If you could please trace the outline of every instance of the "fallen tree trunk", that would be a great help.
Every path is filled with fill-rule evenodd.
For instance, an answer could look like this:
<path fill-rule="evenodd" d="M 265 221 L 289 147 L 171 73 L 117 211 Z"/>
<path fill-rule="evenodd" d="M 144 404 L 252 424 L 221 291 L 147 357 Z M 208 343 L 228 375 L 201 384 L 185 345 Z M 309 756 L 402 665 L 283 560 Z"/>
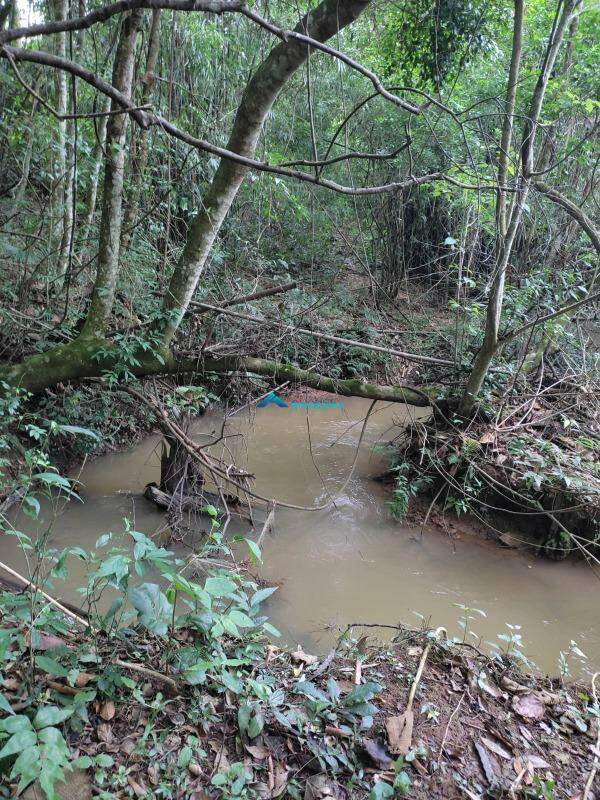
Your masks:
<path fill-rule="evenodd" d="M 426 408 L 435 403 L 435 392 L 400 385 L 392 386 L 379 386 L 359 378 L 343 379 L 332 378 L 315 372 L 279 362 L 250 356 L 192 357 L 178 358 L 167 352 L 160 354 L 140 352 L 137 365 L 127 365 L 127 371 L 139 377 L 164 374 L 171 374 L 244 373 L 272 379 L 280 383 L 285 381 L 345 396 L 356 396 L 374 400 L 403 403 Z M 118 373 L 123 370 L 119 348 L 109 340 L 92 336 L 80 336 L 79 338 L 41 354 L 36 354 L 15 365 L 0 366 L 0 382 L 27 390 L 35 394 L 58 383 L 95 377 L 100 378 L 109 373 Z"/>
<path fill-rule="evenodd" d="M 381 386 L 368 382 L 361 378 L 339 379 L 321 375 L 314 372 L 290 365 L 255 357 L 244 357 L 237 360 L 229 357 L 204 360 L 207 368 L 216 372 L 241 370 L 264 377 L 271 377 L 278 382 L 285 381 L 344 396 L 355 396 L 373 400 L 403 403 L 420 407 L 430 407 L 435 401 L 435 391 L 430 394 L 425 390 L 400 385 L 392 386 Z M 232 362 L 227 369 L 223 369 L 226 362 Z M 208 366 L 211 361 L 213 366 Z"/>

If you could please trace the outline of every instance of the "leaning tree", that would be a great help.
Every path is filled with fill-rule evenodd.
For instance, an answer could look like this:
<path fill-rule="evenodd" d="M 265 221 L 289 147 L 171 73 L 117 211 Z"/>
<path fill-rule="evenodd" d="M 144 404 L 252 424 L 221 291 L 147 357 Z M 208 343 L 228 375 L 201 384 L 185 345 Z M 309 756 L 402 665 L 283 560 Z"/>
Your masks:
<path fill-rule="evenodd" d="M 498 116 L 502 120 L 495 179 L 481 179 L 466 163 L 461 171 L 427 171 L 414 175 L 412 155 L 403 174 L 399 169 L 391 180 L 375 185 L 347 185 L 326 177 L 328 168 L 345 160 L 382 160 L 382 153 L 349 152 L 334 158 L 284 164 L 258 159 L 257 147 L 267 117 L 284 87 L 315 52 L 326 55 L 371 83 L 374 95 L 391 105 L 402 121 L 423 119 L 435 113 L 437 123 L 465 132 L 465 111 L 442 102 L 438 93 L 410 87 L 392 91 L 371 69 L 327 42 L 360 17 L 370 0 L 325 0 L 303 16 L 292 31 L 269 21 L 240 0 L 119 0 L 75 17 L 68 14 L 62 4 L 56 7 L 55 19 L 23 27 L 0 28 L 0 55 L 4 58 L 21 86 L 55 116 L 60 129 L 62 159 L 65 127 L 74 115 L 66 114 L 63 76 L 86 83 L 107 100 L 95 117 L 100 117 L 104 141 L 96 156 L 98 165 L 104 152 L 98 255 L 90 303 L 77 335 L 65 343 L 0 368 L 0 380 L 36 392 L 62 381 L 101 375 L 119 364 L 120 352 L 109 330 L 128 231 L 123 219 L 135 218 L 139 201 L 139 175 L 148 159 L 147 133 L 152 128 L 220 161 L 190 225 L 184 247 L 156 313 L 145 329 L 152 347 L 141 349 L 129 371 L 139 376 L 173 372 L 203 373 L 241 370 L 278 380 L 296 380 L 315 387 L 354 395 L 428 405 L 432 397 L 417 388 L 373 386 L 361 380 L 338 380 L 277 361 L 239 354 L 218 357 L 201 350 L 184 358 L 178 355 L 176 335 L 192 304 L 209 254 L 247 172 L 268 173 L 348 196 L 377 195 L 441 183 L 461 191 L 490 193 L 496 197 L 494 262 L 481 345 L 463 382 L 461 409 L 465 416 L 472 412 L 495 356 L 506 343 L 550 318 L 565 315 L 597 297 L 592 279 L 585 295 L 550 314 L 528 320 L 517 330 L 502 334 L 502 315 L 507 271 L 530 192 L 536 192 L 564 209 L 589 237 L 597 254 L 600 250 L 600 234 L 587 214 L 548 180 L 553 168 L 536 168 L 536 149 L 545 98 L 565 36 L 581 11 L 583 0 L 558 0 L 525 115 L 515 113 L 523 49 L 524 0 L 515 0 L 511 57 L 507 72 L 505 96 Z M 176 13 L 242 16 L 280 41 L 252 74 L 242 93 L 226 147 L 199 137 L 155 112 L 148 103 L 149 87 L 159 45 L 160 13 L 164 8 Z M 72 46 L 72 35 L 106 24 L 116 16 L 120 21 L 110 83 L 77 59 L 78 48 Z M 58 109 L 51 108 L 28 82 L 21 69 L 27 62 L 55 72 L 60 76 Z M 136 48 L 148 9 L 152 11 L 146 67 L 147 76 L 141 104 L 135 105 L 133 91 Z M 73 250 L 73 200 L 68 188 L 73 181 L 65 166 L 63 201 L 69 208 L 63 218 L 58 271 L 65 273 L 65 254 Z M 134 189 L 126 211 L 123 204 L 128 126 L 132 123 L 141 131 L 133 172 Z M 456 369 L 450 360 L 391 350 L 399 358 Z M 41 50 L 30 45 L 56 36 L 60 46 Z M 407 145 L 401 144 L 385 156 L 392 161 Z M 63 46 L 67 35 L 71 44 L 69 51 Z M 303 335 L 324 335 L 304 330 Z M 308 164 L 306 172 L 297 167 Z"/>

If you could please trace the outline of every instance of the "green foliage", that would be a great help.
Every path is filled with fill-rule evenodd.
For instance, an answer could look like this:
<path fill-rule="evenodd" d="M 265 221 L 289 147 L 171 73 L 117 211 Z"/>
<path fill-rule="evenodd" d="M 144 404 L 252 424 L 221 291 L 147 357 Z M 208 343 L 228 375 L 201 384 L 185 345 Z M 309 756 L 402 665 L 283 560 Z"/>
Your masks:
<path fill-rule="evenodd" d="M 67 577 L 67 555 L 76 556 L 85 562 L 89 576 L 84 591 L 90 610 L 89 637 L 106 636 L 118 642 L 129 635 L 127 625 L 134 622 L 137 630 L 164 640 L 169 661 L 191 687 L 209 683 L 247 697 L 240 705 L 239 730 L 250 739 L 259 734 L 265 721 L 260 707 L 266 703 L 274 707 L 282 700 L 269 686 L 243 674 L 243 669 L 251 667 L 268 634 L 279 635 L 260 613 L 260 604 L 274 592 L 275 588 L 261 588 L 241 575 L 224 569 L 210 570 L 201 584 L 190 580 L 181 573 L 184 566 L 172 553 L 126 523 L 123 535 L 105 534 L 97 542 L 95 551 L 87 553 L 80 548 L 70 548 L 58 553 L 48 547 L 44 537 L 34 544 L 25 534 L 17 536 L 23 549 L 34 549 L 41 560 L 50 564 L 47 575 Z M 72 763 L 67 743 L 58 726 L 68 720 L 74 732 L 88 720 L 88 706 L 100 692 L 107 697 L 117 697 L 124 691 L 132 691 L 137 701 L 149 709 L 144 739 L 150 736 L 156 717 L 166 709 L 161 695 L 149 701 L 140 693 L 136 683 L 109 663 L 105 665 L 95 687 L 67 699 L 61 697 L 64 707 L 32 703 L 31 715 L 15 715 L 4 696 L 0 695 L 0 713 L 9 715 L 0 721 L 0 766 L 4 765 L 10 778 L 19 780 L 19 794 L 34 780 L 39 780 L 48 800 L 56 800 L 56 781 L 65 780 Z M 93 649 L 56 647 L 50 653 L 34 652 L 41 636 L 67 632 L 62 615 L 35 593 L 31 603 L 26 596 L 4 593 L 0 595 L 0 612 L 4 619 L 27 623 L 30 633 L 28 643 L 17 628 L 2 629 L 0 636 L 0 671 L 29 650 L 31 660 L 37 671 L 68 680 L 72 686 L 85 662 L 101 660 Z M 74 761 L 80 767 L 95 766 L 98 781 L 110 781 L 115 786 L 127 778 L 127 771 L 108 777 L 104 770 L 111 766 L 99 758 Z M 228 550 L 223 543 L 214 508 L 212 530 L 200 558 Z M 68 491 L 69 484 L 57 472 L 35 474 L 48 491 Z M 240 775 L 228 774 L 230 795 L 244 797 Z M 179 631 L 193 632 L 193 644 L 186 647 L 174 647 Z M 107 611 L 100 599 L 109 591 L 114 598 Z M 149 574 L 159 577 L 160 583 L 143 580 Z"/>
<path fill-rule="evenodd" d="M 520 625 L 505 623 L 508 633 L 499 633 L 497 636 L 498 641 L 489 643 L 493 649 L 495 657 L 509 663 L 513 662 L 532 669 L 535 665 L 526 656 L 524 650 L 524 644 Z"/>
<path fill-rule="evenodd" d="M 587 657 L 579 647 L 575 641 L 571 640 L 568 649 L 559 653 L 558 663 L 559 673 L 562 681 L 572 676 L 571 670 L 573 662 L 577 662 L 581 665 L 587 661 Z"/>
<path fill-rule="evenodd" d="M 47 800 L 59 800 L 55 789 L 56 781 L 65 781 L 65 774 L 71 767 L 69 749 L 61 732 L 56 726 L 68 719 L 73 713 L 72 709 L 62 709 L 56 706 L 41 706 L 31 721 L 27 715 L 12 715 L 0 721 L 0 771 L 4 762 L 11 761 L 9 779 L 18 779 L 18 793 L 23 792 L 33 781 L 38 780 Z"/>
<path fill-rule="evenodd" d="M 305 680 L 298 682 L 295 687 L 295 692 L 304 695 L 307 699 L 305 705 L 310 718 L 315 719 L 321 718 L 336 724 L 340 723 L 345 727 L 357 725 L 363 730 L 371 727 L 373 723 L 373 717 L 378 709 L 371 701 L 382 688 L 380 684 L 373 682 L 368 682 L 355 687 L 342 699 L 340 687 L 332 677 L 327 685 L 327 692 L 324 692 L 313 683 Z"/>
<path fill-rule="evenodd" d="M 372 56 L 379 66 L 379 70 L 390 83 L 414 86 L 419 89 L 440 88 L 444 82 L 456 78 L 458 71 L 484 47 L 488 56 L 493 52 L 493 31 L 494 15 L 500 13 L 500 8 L 486 3 L 469 0 L 454 2 L 450 0 L 439 0 L 433 6 L 424 0 L 413 0 L 402 7 L 393 7 L 386 16 L 384 29 L 377 42 L 377 48 L 372 48 Z"/>
<path fill-rule="evenodd" d="M 159 332 L 146 332 L 138 333 L 134 331 L 121 334 L 115 334 L 112 340 L 110 348 L 104 347 L 99 347 L 94 358 L 101 363 L 105 359 L 111 359 L 116 357 L 116 364 L 109 370 L 104 370 L 103 375 L 109 386 L 113 386 L 122 381 L 127 382 L 135 381 L 135 370 L 141 367 L 145 360 L 157 361 L 161 365 L 166 364 L 162 349 L 161 337 Z"/>
<path fill-rule="evenodd" d="M 24 512 L 33 517 L 38 517 L 40 510 L 40 498 L 60 495 L 69 498 L 77 498 L 72 481 L 57 472 L 51 461 L 51 454 L 61 442 L 67 439 L 71 441 L 91 441 L 97 444 L 101 440 L 96 431 L 82 426 L 59 422 L 44 415 L 41 410 L 29 410 L 30 394 L 21 389 L 10 387 L 4 383 L 0 387 L 0 466 L 9 468 L 0 472 L 0 494 L 15 492 L 21 495 Z"/>
<path fill-rule="evenodd" d="M 378 780 L 369 794 L 368 800 L 382 800 L 389 797 L 402 797 L 409 796 L 412 783 L 409 775 L 404 768 L 405 764 L 405 760 L 401 755 L 391 764 L 395 775 L 391 784 L 382 779 Z"/>
<path fill-rule="evenodd" d="M 431 485 L 433 480 L 431 476 L 425 475 L 415 475 L 409 463 L 405 462 L 393 467 L 392 471 L 395 472 L 395 483 L 392 492 L 392 500 L 388 502 L 390 513 L 395 520 L 402 521 L 407 515 L 411 498 L 415 497 L 424 492 Z"/>
<path fill-rule="evenodd" d="M 242 761 L 233 764 L 224 772 L 219 772 L 212 777 L 211 781 L 212 785 L 220 789 L 224 800 L 230 800 L 233 798 L 239 798 L 242 800 L 250 800 L 257 797 L 257 793 L 246 784 L 251 779 L 251 775 Z"/>

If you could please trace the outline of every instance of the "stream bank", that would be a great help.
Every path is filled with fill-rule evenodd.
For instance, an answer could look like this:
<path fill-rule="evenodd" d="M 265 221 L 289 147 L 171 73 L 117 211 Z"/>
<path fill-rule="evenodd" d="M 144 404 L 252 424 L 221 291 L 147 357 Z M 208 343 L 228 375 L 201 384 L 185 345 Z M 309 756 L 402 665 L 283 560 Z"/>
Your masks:
<path fill-rule="evenodd" d="M 185 800 L 278 798 L 357 800 L 404 796 L 421 800 L 495 797 L 593 800 L 599 796 L 598 757 L 600 707 L 588 685 L 567 685 L 521 673 L 507 656 L 493 661 L 470 646 L 449 644 L 439 633 L 397 627 L 387 646 L 376 642 L 377 626 L 357 627 L 346 633 L 323 659 L 299 650 L 290 653 L 271 644 L 246 643 L 245 665 L 236 667 L 241 652 L 239 639 L 225 637 L 221 644 L 232 665 L 227 672 L 208 670 L 200 685 L 190 685 L 169 661 L 173 646 L 184 650 L 199 639 L 197 630 L 181 628 L 165 640 L 137 630 L 120 639 L 90 637 L 63 628 L 60 636 L 41 634 L 33 650 L 40 666 L 32 673 L 27 650 L 13 660 L 3 682 L 4 699 L 0 729 L 5 741 L 18 720 L 43 708 L 63 731 L 76 771 L 65 770 L 66 784 L 56 783 L 57 797 L 69 800 L 170 797 Z M 2 613 L 3 629 L 18 633 L 21 624 Z M 66 672 L 77 653 L 83 662 L 73 679 Z M 43 796 L 35 784 L 22 795 L 27 798 Z M 6 773 L 4 789 L 14 790 L 16 783 Z M 74 716 L 86 710 L 78 725 Z"/>
<path fill-rule="evenodd" d="M 458 517 L 467 514 L 487 528 L 488 535 L 506 546 L 528 546 L 538 555 L 551 559 L 582 558 L 592 565 L 600 565 L 600 437 L 594 401 L 588 402 L 585 416 L 580 414 L 581 425 L 574 419 L 563 417 L 558 419 L 540 404 L 518 424 L 509 424 L 519 409 L 504 407 L 504 421 L 474 418 L 467 427 L 438 408 L 430 419 L 395 438 L 393 453 L 394 466 L 381 479 L 393 485 L 395 514 L 399 519 L 409 512 L 412 498 L 423 496 L 431 500 L 424 517 L 428 521 L 434 509 Z M 507 515 L 513 519 L 514 533 L 500 528 Z"/>

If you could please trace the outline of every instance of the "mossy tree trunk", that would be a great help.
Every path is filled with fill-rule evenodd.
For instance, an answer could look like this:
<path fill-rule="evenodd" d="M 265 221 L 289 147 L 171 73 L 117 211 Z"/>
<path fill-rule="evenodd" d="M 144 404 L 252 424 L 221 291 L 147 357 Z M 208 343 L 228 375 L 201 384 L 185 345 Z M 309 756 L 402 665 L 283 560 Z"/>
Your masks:
<path fill-rule="evenodd" d="M 79 338 L 70 343 L 31 357 L 21 364 L 0 369 L 0 380 L 37 392 L 58 382 L 100 375 L 107 370 L 114 370 L 120 361 L 117 349 L 105 336 L 115 297 L 122 232 L 125 140 L 128 118 L 127 114 L 112 114 L 107 125 L 106 153 L 97 273 L 89 311 Z M 182 257 L 174 272 L 163 306 L 167 322 L 162 330 L 164 349 L 159 357 L 141 353 L 140 366 L 130 371 L 139 375 L 198 370 L 175 362 L 169 348 L 195 290 L 214 240 L 247 171 L 246 166 L 223 159 L 201 204 L 202 208 L 192 224 Z M 266 118 L 284 85 L 309 56 L 309 47 L 296 39 L 288 39 L 275 46 L 245 87 L 227 147 L 236 153 L 249 157 L 253 156 Z M 356 20 L 371 0 L 325 0 L 301 20 L 296 29 L 320 41 L 325 41 Z M 127 98 L 131 98 L 136 39 L 143 11 L 135 10 L 124 16 L 113 72 L 112 84 Z M 295 368 L 259 359 L 212 360 L 211 364 L 220 371 L 254 367 L 258 374 L 273 376 L 291 375 Z M 344 383 L 298 369 L 306 384 L 333 391 Z M 379 387 L 352 381 L 353 389 L 343 393 L 372 397 Z M 389 399 L 390 387 L 383 387 L 382 399 Z M 158 19 L 154 16 L 155 41 L 158 36 Z M 414 392 L 414 399 L 426 405 L 422 396 Z M 210 370 L 209 362 L 204 360 L 201 368 Z M 119 110 L 114 102 L 111 111 Z"/>
<path fill-rule="evenodd" d="M 288 382 L 346 396 L 355 396 L 375 400 L 403 403 L 425 408 L 430 406 L 435 399 L 435 390 L 424 390 L 400 385 L 382 386 L 370 383 L 359 378 L 345 379 L 336 379 L 291 365 L 262 358 L 229 356 L 221 357 L 176 359 L 168 353 L 165 359 L 149 352 L 140 355 L 139 364 L 130 368 L 131 373 L 140 377 L 163 374 L 196 375 L 203 376 L 209 373 L 254 375 L 271 379 L 280 383 Z M 104 373 L 118 369 L 120 354 L 118 348 L 101 337 L 80 338 L 71 342 L 54 348 L 46 353 L 36 355 L 19 364 L 0 368 L 0 381 L 37 393 L 48 387 L 60 382 L 100 376 Z"/>

